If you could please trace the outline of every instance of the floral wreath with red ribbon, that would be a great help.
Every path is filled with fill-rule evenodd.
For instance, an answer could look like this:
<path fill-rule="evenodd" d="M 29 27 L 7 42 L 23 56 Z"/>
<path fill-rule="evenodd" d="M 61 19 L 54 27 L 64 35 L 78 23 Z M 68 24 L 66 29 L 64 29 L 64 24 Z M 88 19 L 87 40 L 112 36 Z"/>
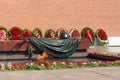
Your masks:
<path fill-rule="evenodd" d="M 108 44 L 109 43 L 108 38 L 108 36 L 106 32 L 102 29 L 97 29 L 95 35 L 99 42 L 100 47 L 101 46 L 104 46 Z"/>
<path fill-rule="evenodd" d="M 92 29 L 88 27 L 86 27 L 82 29 L 81 34 L 82 39 L 83 38 L 87 38 L 89 40 L 90 44 L 90 45 L 94 45 L 94 40 L 95 36 L 94 38 L 94 33 Z"/>

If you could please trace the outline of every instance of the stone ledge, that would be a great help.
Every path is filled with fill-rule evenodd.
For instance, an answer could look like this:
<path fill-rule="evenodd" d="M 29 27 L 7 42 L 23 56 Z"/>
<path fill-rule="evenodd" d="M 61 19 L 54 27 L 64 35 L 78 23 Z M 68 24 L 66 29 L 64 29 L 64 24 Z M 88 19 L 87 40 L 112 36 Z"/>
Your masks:
<path fill-rule="evenodd" d="M 7 41 L 0 41 L 0 51 L 26 51 L 27 47 L 28 47 L 29 41 L 17 40 L 11 40 Z M 81 50 L 82 49 L 88 49 L 89 47 L 89 42 L 86 38 L 86 40 L 81 40 L 80 44 L 77 49 Z M 31 46 L 32 50 L 36 50 L 37 48 L 31 44 Z"/>

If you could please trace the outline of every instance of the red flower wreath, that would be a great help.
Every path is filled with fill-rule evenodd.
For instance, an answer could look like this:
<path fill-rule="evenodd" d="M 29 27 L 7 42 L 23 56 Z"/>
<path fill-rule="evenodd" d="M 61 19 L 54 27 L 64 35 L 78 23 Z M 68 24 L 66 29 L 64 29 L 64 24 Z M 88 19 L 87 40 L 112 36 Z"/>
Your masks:
<path fill-rule="evenodd" d="M 9 35 L 17 36 L 15 35 L 19 35 L 23 32 L 22 31 L 19 27 L 12 27 L 14 28 L 10 29 L 9 33 L 11 34 Z"/>
<path fill-rule="evenodd" d="M 71 29 L 69 33 L 69 37 L 72 38 L 80 38 L 80 34 L 78 30 L 74 28 L 75 29 Z"/>
<path fill-rule="evenodd" d="M 21 40 L 21 36 L 19 35 L 14 35 L 16 36 L 12 36 L 11 35 L 10 40 Z"/>
<path fill-rule="evenodd" d="M 9 31 L 9 39 L 12 40 L 21 40 L 22 29 L 21 29 L 18 27 L 12 27 Z"/>
<path fill-rule="evenodd" d="M 32 32 L 30 30 L 26 29 L 24 30 L 23 31 L 23 38 L 30 38 L 32 36 Z"/>
<path fill-rule="evenodd" d="M 106 32 L 102 29 L 97 29 L 95 34 L 98 40 L 99 40 L 99 44 L 102 46 L 109 44 L 108 43 L 108 37 Z"/>
<path fill-rule="evenodd" d="M 97 29 L 96 34 L 97 35 L 98 33 L 98 37 L 102 40 L 107 40 L 108 38 L 107 34 L 106 33 L 103 29 Z"/>

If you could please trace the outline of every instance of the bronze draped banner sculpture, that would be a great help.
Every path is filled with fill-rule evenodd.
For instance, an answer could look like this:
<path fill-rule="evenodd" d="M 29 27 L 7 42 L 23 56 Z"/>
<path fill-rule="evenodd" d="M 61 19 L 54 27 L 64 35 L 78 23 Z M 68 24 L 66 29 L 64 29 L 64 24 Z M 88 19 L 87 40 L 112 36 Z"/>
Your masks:
<path fill-rule="evenodd" d="M 76 38 L 72 39 L 73 38 L 67 39 L 60 39 L 56 40 L 52 39 L 39 38 L 31 37 L 30 39 L 29 37 L 29 42 L 35 46 L 40 50 L 47 52 L 48 54 L 53 56 L 56 57 L 68 57 L 74 53 L 80 43 L 80 39 L 74 39 Z M 28 54 L 30 55 L 34 54 L 31 48 L 30 47 L 29 45 L 28 50 Z"/>

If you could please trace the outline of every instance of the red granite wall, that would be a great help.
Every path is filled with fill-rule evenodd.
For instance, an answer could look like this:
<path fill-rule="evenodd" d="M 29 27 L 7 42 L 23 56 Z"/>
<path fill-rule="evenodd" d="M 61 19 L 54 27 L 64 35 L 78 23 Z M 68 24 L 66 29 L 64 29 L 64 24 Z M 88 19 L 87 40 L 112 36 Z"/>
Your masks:
<path fill-rule="evenodd" d="M 120 0 L 0 0 L 0 25 L 3 25 L 7 27 L 7 28 L 11 28 L 13 26 L 19 26 L 24 29 L 25 28 L 29 28 L 32 30 L 36 27 L 40 27 L 43 32 L 48 29 L 50 28 L 55 30 L 61 27 L 63 27 L 68 30 L 69 30 L 72 28 L 77 28 L 80 32 L 83 27 L 88 26 L 94 29 L 95 30 L 98 28 L 104 28 L 107 32 L 109 36 L 120 36 Z"/>

